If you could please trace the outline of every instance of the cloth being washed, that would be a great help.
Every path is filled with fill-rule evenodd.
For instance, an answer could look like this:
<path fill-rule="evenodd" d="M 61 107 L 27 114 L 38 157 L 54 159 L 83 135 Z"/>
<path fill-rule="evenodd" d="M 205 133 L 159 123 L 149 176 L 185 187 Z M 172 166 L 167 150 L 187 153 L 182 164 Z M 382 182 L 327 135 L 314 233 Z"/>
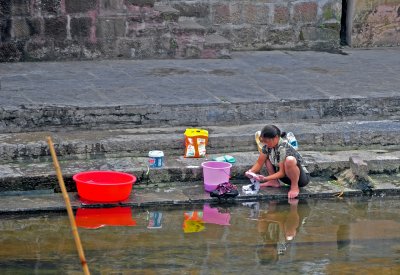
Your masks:
<path fill-rule="evenodd" d="M 251 184 L 247 185 L 244 185 L 242 188 L 243 193 L 247 195 L 254 195 L 258 193 L 260 189 L 260 182 L 254 178 L 251 178 L 250 180 Z"/>

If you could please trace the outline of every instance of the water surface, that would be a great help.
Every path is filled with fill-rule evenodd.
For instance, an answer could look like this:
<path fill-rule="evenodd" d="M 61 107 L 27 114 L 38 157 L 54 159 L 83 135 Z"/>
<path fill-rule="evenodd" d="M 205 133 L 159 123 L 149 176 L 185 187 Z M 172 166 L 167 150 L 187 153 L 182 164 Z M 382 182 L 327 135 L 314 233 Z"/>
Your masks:
<path fill-rule="evenodd" d="M 296 201 L 288 202 L 266 201 L 230 204 L 194 205 L 140 209 L 135 208 L 79 209 L 76 214 L 79 232 L 91 274 L 380 274 L 400 274 L 400 201 L 396 198 L 387 198 L 374 197 L 368 198 Z M 0 274 L 80 274 L 82 270 L 66 212 L 23 215 L 2 215 L 0 223 Z"/>

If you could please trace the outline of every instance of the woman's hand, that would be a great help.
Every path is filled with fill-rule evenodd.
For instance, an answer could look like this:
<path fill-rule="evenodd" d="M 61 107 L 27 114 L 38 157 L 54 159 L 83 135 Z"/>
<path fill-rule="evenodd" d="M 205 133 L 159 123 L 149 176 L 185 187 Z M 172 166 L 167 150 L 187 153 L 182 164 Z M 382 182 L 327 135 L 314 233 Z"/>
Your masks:
<path fill-rule="evenodd" d="M 249 178 L 252 178 L 251 173 L 253 173 L 249 170 L 245 172 L 244 174 L 247 178 L 251 179 Z"/>
<path fill-rule="evenodd" d="M 265 182 L 268 180 L 266 179 L 267 177 L 262 175 L 258 175 L 258 176 L 257 180 L 261 182 Z"/>
<path fill-rule="evenodd" d="M 263 176 L 255 173 L 250 170 L 249 170 L 245 172 L 246 177 L 250 178 L 248 179 L 252 179 L 252 178 L 258 181 L 260 181 L 262 177 L 263 178 L 265 177 Z"/>
<path fill-rule="evenodd" d="M 254 178 L 256 178 L 257 179 L 259 175 L 258 175 L 250 170 L 249 170 L 245 172 L 245 176 L 249 178 L 249 179 Z"/>

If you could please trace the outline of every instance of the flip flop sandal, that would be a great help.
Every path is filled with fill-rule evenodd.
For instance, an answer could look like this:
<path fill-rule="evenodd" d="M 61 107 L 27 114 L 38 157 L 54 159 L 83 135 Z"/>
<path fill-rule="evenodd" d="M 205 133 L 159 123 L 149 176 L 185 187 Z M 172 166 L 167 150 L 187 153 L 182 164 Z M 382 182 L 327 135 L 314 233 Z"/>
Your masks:
<path fill-rule="evenodd" d="M 236 160 L 233 156 L 227 155 L 224 156 L 226 162 L 231 163 L 235 163 L 236 161 Z"/>
<path fill-rule="evenodd" d="M 226 155 L 222 156 L 214 157 L 213 160 L 216 161 L 223 162 L 227 162 L 232 164 L 236 162 L 236 159 L 232 156 L 229 155 Z"/>
<path fill-rule="evenodd" d="M 213 160 L 216 161 L 222 162 L 226 162 L 226 160 L 224 156 L 220 156 L 218 157 L 214 157 Z"/>

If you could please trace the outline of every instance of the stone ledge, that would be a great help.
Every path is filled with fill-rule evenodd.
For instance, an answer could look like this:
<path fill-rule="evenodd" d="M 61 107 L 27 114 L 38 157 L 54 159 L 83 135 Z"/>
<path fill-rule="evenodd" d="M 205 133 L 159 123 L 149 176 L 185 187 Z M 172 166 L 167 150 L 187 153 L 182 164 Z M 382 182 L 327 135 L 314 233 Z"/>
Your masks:
<path fill-rule="evenodd" d="M 71 205 L 74 210 L 81 208 L 95 208 L 124 206 L 133 207 L 166 206 L 203 203 L 208 202 L 218 202 L 218 200 L 211 198 L 207 192 L 205 192 L 201 183 L 195 185 L 174 187 L 168 188 L 148 188 L 142 189 L 134 187 L 130 196 L 127 200 L 117 203 L 91 203 L 80 200 L 79 196 L 74 192 L 69 193 Z M 25 194 L 21 193 L 18 195 L 13 195 L 1 196 L 0 205 L 0 215 L 25 212 L 65 211 L 66 207 L 61 193 L 47 194 Z M 342 197 L 377 196 L 383 196 L 396 195 L 400 194 L 400 187 L 383 182 L 382 187 L 378 186 L 372 193 L 364 193 L 358 190 L 341 187 L 322 179 L 315 179 L 308 185 L 300 190 L 299 198 L 307 199 L 307 198 L 340 199 L 336 196 L 343 191 Z M 262 188 L 257 195 L 246 195 L 241 192 L 242 185 L 249 183 L 246 181 L 236 181 L 232 183 L 237 185 L 240 191 L 240 195 L 233 200 L 230 200 L 230 203 L 266 200 L 287 200 L 287 196 L 288 188 L 284 187 L 278 188 Z"/>
<path fill-rule="evenodd" d="M 154 10 L 159 11 L 161 14 L 162 18 L 166 21 L 170 21 L 177 22 L 179 18 L 180 14 L 181 13 L 177 10 L 169 6 L 159 5 L 155 5 L 154 8 Z"/>
<path fill-rule="evenodd" d="M 155 3 L 155 0 L 127 0 L 127 5 L 138 6 L 143 7 L 141 6 L 153 7 Z"/>
<path fill-rule="evenodd" d="M 186 21 L 181 21 L 176 24 L 178 25 L 173 26 L 172 32 L 175 34 L 194 34 L 203 35 L 205 34 L 206 28 L 195 22 L 190 20 L 184 20 Z"/>
<path fill-rule="evenodd" d="M 170 187 L 172 183 L 178 183 L 191 185 L 197 181 L 201 181 L 203 177 L 201 163 L 210 160 L 219 155 L 208 155 L 207 158 L 191 159 L 180 156 L 165 156 L 165 166 L 158 168 L 153 168 L 148 171 L 148 157 L 103 158 L 84 160 L 72 160 L 59 162 L 68 191 L 76 191 L 75 184 L 72 180 L 73 175 L 82 171 L 99 170 L 107 170 L 122 171 L 134 174 L 137 178 L 136 187 L 157 187 L 161 188 Z M 350 167 L 349 159 L 352 155 L 359 157 L 368 164 L 369 173 L 379 174 L 384 173 L 396 175 L 400 170 L 400 151 L 387 152 L 363 151 L 354 151 L 328 152 L 301 151 L 309 171 L 312 177 L 321 177 L 330 178 Z M 52 162 L 42 162 L 12 163 L 0 165 L 0 192 L 38 190 L 42 189 L 59 191 L 54 169 Z M 236 159 L 236 163 L 232 166 L 230 175 L 232 180 L 245 180 L 244 173 L 253 165 L 259 154 L 254 152 L 248 152 L 229 153 Z"/>
<path fill-rule="evenodd" d="M 5 106 L 1 108 L 2 114 L 2 120 L 0 124 L 0 132 L 13 132 L 70 129 L 110 129 L 144 127 L 151 127 L 189 125 L 240 125 L 252 123 L 279 123 L 287 121 L 298 122 L 325 122 L 358 120 L 362 121 L 373 120 L 398 120 L 400 116 L 400 97 L 360 98 L 318 99 L 294 100 L 273 100 L 269 98 L 249 99 L 242 97 L 239 101 L 229 99 L 223 100 L 218 98 L 218 94 L 211 90 L 212 97 L 206 99 L 198 97 L 194 98 L 200 103 L 193 104 L 193 100 L 184 99 L 180 104 L 165 97 L 162 104 L 149 104 L 147 98 L 135 97 L 135 104 L 129 98 L 126 105 L 110 106 L 100 101 L 100 104 L 91 100 L 89 104 L 83 100 L 76 102 L 77 106 L 61 104 L 50 106 L 44 106 L 39 104 L 12 106 L 14 107 Z M 196 73 L 215 74 L 219 70 L 206 72 L 188 71 L 188 75 Z M 224 89 L 235 89 L 236 83 L 229 84 Z M 103 75 L 104 81 L 114 81 Z M 176 116 L 177 107 L 181 115 Z M 129 41 L 134 44 L 139 43 L 135 40 Z M 236 75 L 235 71 L 229 71 L 232 75 Z M 88 93 L 83 90 L 74 92 Z M 2 91 L 11 92 L 2 87 Z M 2 84 L 6 83 L 3 77 Z"/>
<path fill-rule="evenodd" d="M 226 48 L 230 49 L 232 43 L 227 39 L 219 35 L 215 34 L 209 34 L 211 35 L 207 35 L 206 34 L 204 47 L 207 48 L 211 47 L 214 48 L 214 47 L 219 48 Z"/>
<path fill-rule="evenodd" d="M 45 140 L 48 135 L 52 136 L 55 143 L 55 148 L 60 160 L 73 158 L 127 156 L 131 157 L 146 156 L 150 150 L 160 150 L 169 155 L 179 155 L 183 154 L 184 135 L 185 127 L 159 127 L 157 128 L 144 128 L 105 130 L 77 130 L 71 131 L 16 133 L 0 134 L 0 151 L 1 163 L 18 160 L 33 160 L 50 156 Z M 277 124 L 282 130 L 287 132 L 292 131 L 299 142 L 301 150 L 333 150 L 376 149 L 384 153 L 388 150 L 395 150 L 400 148 L 400 121 L 353 121 L 330 123 L 283 123 Z M 211 154 L 247 151 L 256 151 L 254 133 L 262 128 L 265 124 L 248 124 L 236 126 L 213 126 L 203 127 L 209 131 L 209 143 L 206 151 Z"/>

